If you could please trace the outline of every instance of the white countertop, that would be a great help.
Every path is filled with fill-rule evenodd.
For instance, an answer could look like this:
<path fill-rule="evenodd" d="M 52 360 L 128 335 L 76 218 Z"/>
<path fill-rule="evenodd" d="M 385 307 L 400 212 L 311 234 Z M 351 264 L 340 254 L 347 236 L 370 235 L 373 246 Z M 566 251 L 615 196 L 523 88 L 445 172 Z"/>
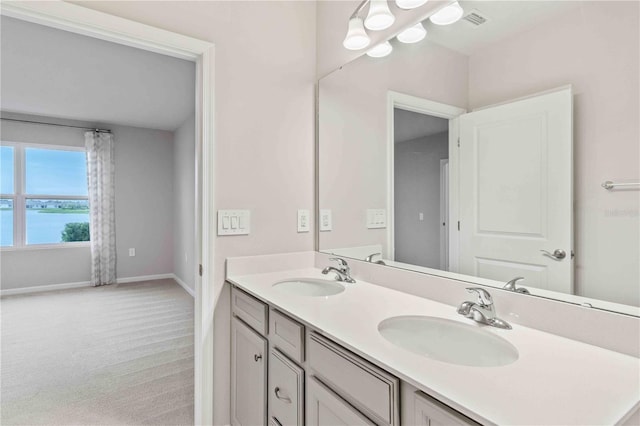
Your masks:
<path fill-rule="evenodd" d="M 347 284 L 344 292 L 330 297 L 308 297 L 294 295 L 273 287 L 276 282 L 293 278 L 327 278 L 317 268 L 227 277 L 228 281 L 317 330 L 356 353 L 470 417 L 484 424 L 573 425 L 617 424 L 640 405 L 640 359 L 515 324 L 512 330 L 503 330 L 478 324 L 457 314 L 454 307 L 358 280 L 356 284 Z M 480 327 L 509 341 L 518 349 L 519 357 L 513 364 L 499 367 L 473 367 L 450 364 L 424 357 L 394 345 L 383 338 L 378 331 L 378 324 L 385 319 L 405 315 L 421 315 L 441 317 Z M 500 317 L 500 305 L 496 311 Z"/>

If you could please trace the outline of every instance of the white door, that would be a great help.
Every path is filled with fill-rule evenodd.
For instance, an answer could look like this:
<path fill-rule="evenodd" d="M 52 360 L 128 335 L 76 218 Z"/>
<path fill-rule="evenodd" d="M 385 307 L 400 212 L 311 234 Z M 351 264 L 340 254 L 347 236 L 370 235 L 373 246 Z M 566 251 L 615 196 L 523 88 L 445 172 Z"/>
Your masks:
<path fill-rule="evenodd" d="M 267 341 L 237 318 L 233 316 L 231 331 L 232 351 L 231 392 L 232 425 L 237 426 L 246 426 L 265 425 L 267 418 L 266 413 L 267 404 L 266 395 L 267 373 L 266 363 L 267 349 Z"/>
<path fill-rule="evenodd" d="M 519 276 L 526 277 L 521 285 L 570 293 L 573 289 L 573 263 L 571 254 L 573 247 L 572 136 L 572 95 L 570 87 L 560 90 L 465 114 L 460 117 L 459 179 L 459 216 L 460 220 L 459 245 L 459 273 L 503 281 Z M 557 254 L 558 256 L 546 255 L 544 251 Z"/>
<path fill-rule="evenodd" d="M 315 377 L 311 377 L 308 383 L 307 390 L 307 422 L 308 426 L 371 426 L 375 424 L 370 421 L 364 416 L 321 383 Z"/>

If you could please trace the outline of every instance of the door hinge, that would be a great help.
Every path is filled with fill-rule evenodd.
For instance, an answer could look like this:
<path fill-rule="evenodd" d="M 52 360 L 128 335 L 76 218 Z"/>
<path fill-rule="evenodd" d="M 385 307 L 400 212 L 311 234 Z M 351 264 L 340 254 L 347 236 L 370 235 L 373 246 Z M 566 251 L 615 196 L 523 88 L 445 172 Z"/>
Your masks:
<path fill-rule="evenodd" d="M 203 268 L 202 264 L 199 264 L 199 276 L 201 276 L 202 278 L 203 274 Z"/>
<path fill-rule="evenodd" d="M 457 143 L 457 147 L 460 147 L 460 139 L 458 136 Z"/>
<path fill-rule="evenodd" d="M 457 228 L 459 232 L 460 230 L 460 221 L 457 222 Z"/>

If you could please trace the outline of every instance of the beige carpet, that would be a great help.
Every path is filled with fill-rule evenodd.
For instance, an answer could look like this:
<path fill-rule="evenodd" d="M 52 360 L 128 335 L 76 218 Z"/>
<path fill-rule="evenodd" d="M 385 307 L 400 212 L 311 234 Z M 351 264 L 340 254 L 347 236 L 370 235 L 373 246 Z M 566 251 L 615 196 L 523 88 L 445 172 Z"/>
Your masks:
<path fill-rule="evenodd" d="M 171 279 L 5 297 L 0 301 L 1 321 L 0 424 L 5 425 L 99 425 L 115 425 L 136 424 L 162 425 L 193 424 L 193 298 Z"/>

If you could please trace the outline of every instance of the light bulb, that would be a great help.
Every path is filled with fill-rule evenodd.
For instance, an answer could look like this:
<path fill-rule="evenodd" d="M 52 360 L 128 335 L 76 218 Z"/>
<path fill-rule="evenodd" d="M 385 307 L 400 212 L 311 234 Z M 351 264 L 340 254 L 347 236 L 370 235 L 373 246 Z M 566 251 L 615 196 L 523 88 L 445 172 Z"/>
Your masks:
<path fill-rule="evenodd" d="M 413 9 L 421 6 L 425 4 L 428 0 L 396 0 L 396 4 L 399 8 L 404 9 Z"/>
<path fill-rule="evenodd" d="M 375 58 L 379 58 L 384 57 L 388 55 L 392 52 L 393 48 L 391 44 L 387 41 L 384 42 L 379 44 L 375 46 L 366 53 L 369 56 Z"/>
<path fill-rule="evenodd" d="M 454 23 L 458 21 L 463 15 L 464 11 L 457 1 L 441 9 L 434 14 L 429 18 L 432 23 L 439 25 L 449 25 Z"/>
<path fill-rule="evenodd" d="M 359 50 L 364 48 L 368 46 L 370 42 L 370 39 L 366 32 L 364 28 L 362 19 L 358 17 L 350 19 L 347 34 L 343 42 L 343 46 L 347 49 L 352 50 Z"/>
<path fill-rule="evenodd" d="M 390 11 L 386 0 L 370 0 L 368 14 L 364 22 L 365 27 L 370 30 L 383 30 L 389 28 L 394 23 L 395 19 L 394 15 Z"/>
<path fill-rule="evenodd" d="M 426 29 L 424 27 L 421 22 L 419 22 L 413 26 L 406 29 L 399 34 L 398 34 L 397 38 L 400 42 L 405 43 L 415 43 L 420 41 L 424 39 L 427 33 Z"/>

